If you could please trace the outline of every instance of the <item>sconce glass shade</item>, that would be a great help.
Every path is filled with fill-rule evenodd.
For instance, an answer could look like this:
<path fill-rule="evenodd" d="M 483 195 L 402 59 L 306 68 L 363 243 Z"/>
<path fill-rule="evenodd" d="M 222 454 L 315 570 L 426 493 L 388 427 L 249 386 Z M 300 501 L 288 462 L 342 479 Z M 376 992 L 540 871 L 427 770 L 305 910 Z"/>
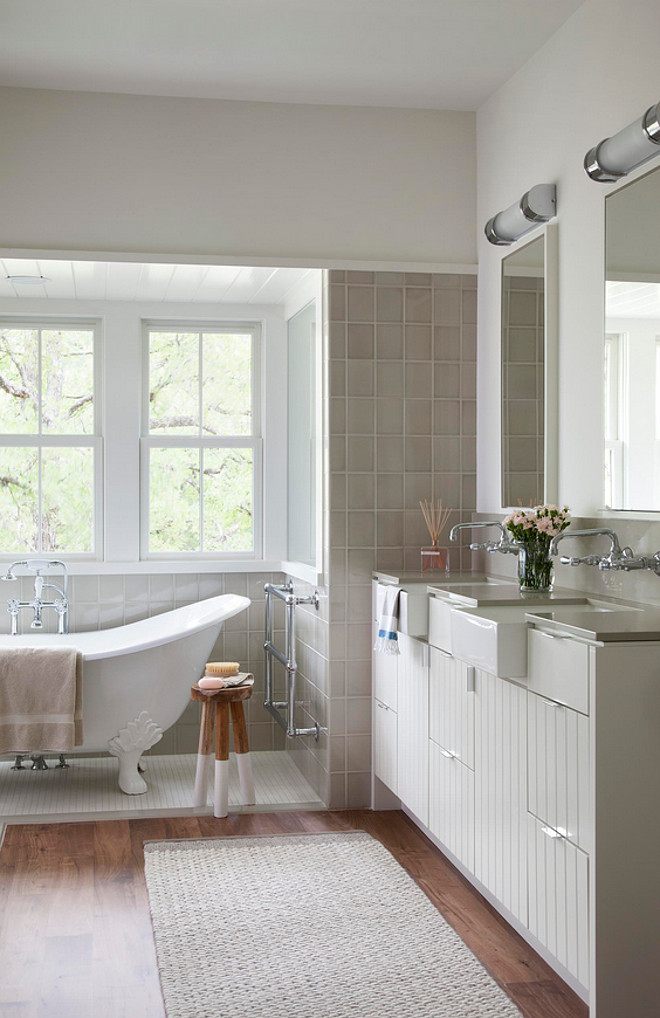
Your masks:
<path fill-rule="evenodd" d="M 541 223 L 547 222 L 556 215 L 556 189 L 554 184 L 541 184 L 533 187 L 523 195 L 519 201 L 490 219 L 485 225 L 485 233 L 488 240 L 495 245 L 509 245 Z"/>
<path fill-rule="evenodd" d="M 585 171 L 590 178 L 598 182 L 613 182 L 624 176 L 654 156 L 660 154 L 660 102 L 648 109 L 644 115 L 612 137 L 605 139 L 587 152 L 584 162 Z"/>

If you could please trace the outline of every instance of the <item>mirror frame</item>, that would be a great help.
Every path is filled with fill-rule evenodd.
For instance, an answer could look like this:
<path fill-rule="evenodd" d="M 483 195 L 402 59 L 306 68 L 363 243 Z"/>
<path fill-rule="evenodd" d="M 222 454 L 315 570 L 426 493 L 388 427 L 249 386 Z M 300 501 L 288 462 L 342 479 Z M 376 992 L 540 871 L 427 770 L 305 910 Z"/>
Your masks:
<path fill-rule="evenodd" d="M 500 500 L 503 513 L 515 508 L 504 503 L 502 400 L 503 396 L 503 320 L 504 262 L 507 257 L 541 238 L 544 246 L 544 478 L 543 503 L 557 503 L 559 483 L 558 386 L 558 246 L 557 223 L 548 223 L 531 234 L 527 234 L 516 243 L 502 252 L 499 279 L 499 373 L 500 431 L 499 456 Z"/>
<path fill-rule="evenodd" d="M 603 273 L 602 290 L 602 337 L 606 336 L 606 287 L 608 279 L 607 268 L 607 200 L 627 189 L 646 177 L 660 170 L 660 160 L 653 160 L 650 164 L 646 163 L 636 168 L 608 189 L 603 197 L 602 214 L 603 235 L 602 240 L 602 269 Z M 594 514 L 596 518 L 622 522 L 626 520 L 641 520 L 656 521 L 660 520 L 660 508 L 650 510 L 608 507 L 604 505 L 604 485 L 602 475 L 597 504 L 601 507 Z M 605 461 L 605 439 L 604 428 L 601 426 L 600 443 L 600 455 L 603 468 Z M 599 364 L 602 376 L 604 357 L 604 345 L 601 345 Z"/>

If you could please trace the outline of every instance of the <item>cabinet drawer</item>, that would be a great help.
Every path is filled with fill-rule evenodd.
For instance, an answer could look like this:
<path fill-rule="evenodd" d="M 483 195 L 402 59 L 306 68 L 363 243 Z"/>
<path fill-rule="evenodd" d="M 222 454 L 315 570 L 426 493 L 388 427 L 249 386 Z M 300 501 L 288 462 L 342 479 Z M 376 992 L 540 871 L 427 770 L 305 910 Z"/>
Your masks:
<path fill-rule="evenodd" d="M 397 790 L 397 714 L 386 705 L 375 699 L 374 704 L 374 773 L 382 782 L 396 794 Z"/>
<path fill-rule="evenodd" d="M 428 639 L 429 645 L 451 653 L 451 616 L 452 604 L 430 596 L 428 608 L 429 616 Z"/>
<path fill-rule="evenodd" d="M 449 851 L 461 861 L 470 872 L 474 872 L 474 772 L 459 761 L 456 757 L 433 741 L 429 739 L 429 829 Z"/>
<path fill-rule="evenodd" d="M 552 700 L 566 705 L 584 714 L 589 714 L 589 647 L 574 640 L 532 629 L 528 635 L 528 688 L 533 691 Z"/>
<path fill-rule="evenodd" d="M 590 745 L 589 718 L 581 713 L 534 694 L 528 694 L 528 810 L 545 824 L 555 829 L 587 853 L 591 851 L 590 764 Z"/>
<path fill-rule="evenodd" d="M 529 930 L 582 985 L 589 988 L 589 857 L 534 817 L 528 814 L 528 854 Z"/>
<path fill-rule="evenodd" d="M 472 689 L 470 676 L 475 672 L 470 666 L 432 647 L 430 653 L 429 698 L 429 735 L 435 742 L 444 747 L 468 767 L 474 770 L 474 693 Z"/>

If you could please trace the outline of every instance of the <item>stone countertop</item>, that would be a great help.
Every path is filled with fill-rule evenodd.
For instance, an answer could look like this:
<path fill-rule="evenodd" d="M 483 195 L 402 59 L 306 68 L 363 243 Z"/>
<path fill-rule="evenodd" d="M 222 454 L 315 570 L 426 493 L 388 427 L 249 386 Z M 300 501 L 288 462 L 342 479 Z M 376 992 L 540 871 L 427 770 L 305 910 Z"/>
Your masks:
<path fill-rule="evenodd" d="M 409 572 L 398 574 L 375 569 L 372 574 L 374 580 L 387 584 L 392 584 L 404 587 L 413 584 L 442 588 L 451 586 L 455 584 L 465 585 L 471 582 L 476 583 L 486 582 L 486 573 L 468 573 L 453 572 L 446 574 L 440 570 L 421 572 Z M 497 580 L 497 583 L 508 582 L 511 581 Z"/>
<path fill-rule="evenodd" d="M 457 606 L 484 607 L 488 606 L 497 607 L 530 605 L 530 606 L 555 604 L 574 605 L 584 604 L 589 595 L 585 592 L 568 589 L 557 588 L 550 592 L 520 592 L 517 582 L 495 582 L 454 585 L 450 583 L 438 583 L 429 587 L 430 594 Z"/>
<path fill-rule="evenodd" d="M 606 611 L 580 610 L 579 606 L 560 606 L 546 610 L 536 610 L 531 613 L 526 613 L 526 621 L 534 627 L 557 634 L 595 642 L 626 642 L 639 641 L 660 642 L 660 608 L 654 606 L 633 608 L 623 606 Z"/>

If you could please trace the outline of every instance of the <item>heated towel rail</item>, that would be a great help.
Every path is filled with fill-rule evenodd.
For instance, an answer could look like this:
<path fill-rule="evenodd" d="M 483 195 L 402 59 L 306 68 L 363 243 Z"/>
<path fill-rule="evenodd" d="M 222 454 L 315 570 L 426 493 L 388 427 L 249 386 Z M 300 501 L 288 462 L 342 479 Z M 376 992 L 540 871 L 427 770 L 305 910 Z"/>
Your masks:
<path fill-rule="evenodd" d="M 286 732 L 288 737 L 296 737 L 313 735 L 317 741 L 321 730 L 318 723 L 309 728 L 297 728 L 295 722 L 296 693 L 295 614 L 296 606 L 302 604 L 313 604 L 318 611 L 319 605 L 319 596 L 317 591 L 308 596 L 295 596 L 293 584 L 290 580 L 287 584 L 277 585 L 268 583 L 264 585 L 265 597 L 265 697 L 264 706 Z M 273 622 L 272 601 L 273 597 L 283 601 L 286 607 L 285 624 L 285 652 L 281 652 L 273 645 Z M 286 669 L 287 697 L 286 701 L 273 701 L 273 659 L 279 661 Z"/>

